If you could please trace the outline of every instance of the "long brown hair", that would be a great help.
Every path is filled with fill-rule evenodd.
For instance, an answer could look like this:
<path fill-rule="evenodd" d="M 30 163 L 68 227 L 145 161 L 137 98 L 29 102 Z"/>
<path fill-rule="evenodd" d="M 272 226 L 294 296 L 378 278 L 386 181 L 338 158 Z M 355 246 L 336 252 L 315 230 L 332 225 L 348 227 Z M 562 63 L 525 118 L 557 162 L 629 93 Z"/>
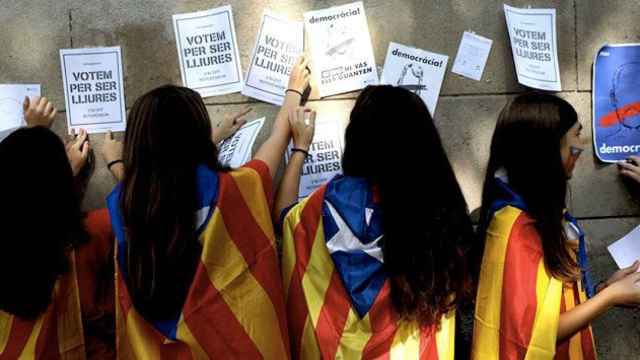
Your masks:
<path fill-rule="evenodd" d="M 197 204 L 196 169 L 201 163 L 214 170 L 221 170 L 217 157 L 218 151 L 211 139 L 211 125 L 207 110 L 199 94 L 187 88 L 174 86 L 162 86 L 140 97 L 133 106 L 129 114 L 124 144 L 123 157 L 125 168 L 120 205 L 125 228 L 126 244 L 125 258 L 126 282 L 135 307 L 144 317 L 155 320 L 166 320 L 176 317 L 182 308 L 195 272 L 201 252 L 195 229 L 195 213 Z"/>
<path fill-rule="evenodd" d="M 473 231 L 465 200 L 443 147 L 438 132 L 424 103 L 417 95 L 405 89 L 389 86 L 369 86 L 359 96 L 351 113 L 350 121 L 346 130 L 343 168 L 345 175 L 367 178 L 378 186 L 380 191 L 383 229 L 382 247 L 385 270 L 391 280 L 391 297 L 394 308 L 402 317 L 418 321 L 422 326 L 438 322 L 443 314 L 454 308 L 468 295 L 468 280 L 465 254 L 473 239 Z"/>
<path fill-rule="evenodd" d="M 63 143 L 57 135 L 43 127 L 18 129 L 0 143 L 0 162 L 2 169 L 0 180 L 0 216 L 3 234 L 0 243 L 0 283 L 2 287 L 0 294 L 0 309 L 24 319 L 35 319 L 45 311 L 51 302 L 55 281 L 69 271 L 69 260 L 70 250 L 89 240 L 84 225 L 84 216 L 80 206 L 80 197 L 74 186 L 74 178 Z"/>
<path fill-rule="evenodd" d="M 536 221 L 535 226 L 541 238 L 545 264 L 549 272 L 558 278 L 575 278 L 577 266 L 566 245 L 566 237 L 563 227 L 563 213 L 566 207 L 567 185 L 567 177 L 561 155 L 561 139 L 578 120 L 577 113 L 569 103 L 556 96 L 540 93 L 530 93 L 516 97 L 504 107 L 498 119 L 492 140 L 490 157 L 485 178 L 481 212 L 481 220 L 479 244 L 480 248 L 476 253 L 477 258 L 481 257 L 488 225 L 490 208 L 497 196 L 494 177 L 497 170 L 504 168 L 509 178 L 509 185 L 524 201 L 527 207 L 527 213 Z"/>

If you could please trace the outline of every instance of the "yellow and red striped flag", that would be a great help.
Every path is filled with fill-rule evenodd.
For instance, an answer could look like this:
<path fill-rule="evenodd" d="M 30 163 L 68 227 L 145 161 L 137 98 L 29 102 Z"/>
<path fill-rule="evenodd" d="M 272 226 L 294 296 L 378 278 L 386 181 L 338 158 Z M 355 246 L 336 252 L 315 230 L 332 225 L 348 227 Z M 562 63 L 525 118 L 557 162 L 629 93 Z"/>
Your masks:
<path fill-rule="evenodd" d="M 69 254 L 70 271 L 57 281 L 54 290 L 51 303 L 45 313 L 35 320 L 24 320 L 0 310 L 0 360 L 29 359 L 47 359 L 78 360 L 86 358 L 80 301 L 74 252 Z"/>
<path fill-rule="evenodd" d="M 420 327 L 414 322 L 402 320 L 394 310 L 391 302 L 389 281 L 384 271 L 381 248 L 378 243 L 382 236 L 378 210 L 372 203 L 371 189 L 359 178 L 337 177 L 288 211 L 283 221 L 283 277 L 293 358 L 300 359 L 442 359 L 454 359 L 455 311 L 442 317 L 439 325 Z"/>
<path fill-rule="evenodd" d="M 550 275 L 545 266 L 541 241 L 534 225 L 535 221 L 524 211 L 526 207 L 521 198 L 510 190 L 506 184 L 497 180 L 505 198 L 497 200 L 494 205 L 486 233 L 485 246 L 476 301 L 472 358 L 479 360 L 504 359 L 595 359 L 596 355 L 591 328 L 587 327 L 564 342 L 557 344 L 557 333 L 560 314 L 587 300 L 581 282 L 575 281 L 564 283 Z"/>
<path fill-rule="evenodd" d="M 125 242 L 123 225 L 118 206 L 119 188 L 115 189 L 108 201 L 117 242 L 117 303 L 116 324 L 118 357 L 124 359 L 287 359 L 290 355 L 281 279 L 277 276 L 279 269 L 269 202 L 271 195 L 271 180 L 266 163 L 252 161 L 236 171 L 215 173 L 203 165 L 198 170 L 199 208 L 196 213 L 199 238 L 203 248 L 200 262 L 179 319 L 172 322 L 155 323 L 143 318 L 133 306 L 124 279 L 123 257 Z"/>

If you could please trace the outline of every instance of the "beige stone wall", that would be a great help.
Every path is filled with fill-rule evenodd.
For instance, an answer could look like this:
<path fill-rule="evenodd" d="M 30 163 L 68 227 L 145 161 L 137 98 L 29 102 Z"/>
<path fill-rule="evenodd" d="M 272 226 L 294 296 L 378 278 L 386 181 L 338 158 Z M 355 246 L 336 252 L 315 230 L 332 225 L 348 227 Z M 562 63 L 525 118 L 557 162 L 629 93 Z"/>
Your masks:
<path fill-rule="evenodd" d="M 232 3 L 242 63 L 246 71 L 263 9 L 267 8 L 300 20 L 304 11 L 351 2 L 347 0 L 312 1 L 308 0 L 193 0 L 86 0 L 0 0 L 0 83 L 29 82 L 43 83 L 43 93 L 60 107 L 64 107 L 58 48 L 121 45 L 125 70 L 125 93 L 129 107 L 141 93 L 166 83 L 181 84 L 171 19 L 171 14 L 205 9 Z M 435 119 L 471 210 L 478 207 L 490 137 L 499 111 L 509 98 L 525 89 L 516 82 L 501 1 L 481 0 L 422 1 L 418 0 L 364 0 L 377 65 L 382 66 L 389 41 L 415 46 L 450 56 L 450 69 L 463 30 L 471 30 L 495 40 L 482 81 L 478 82 L 447 72 Z M 560 66 L 563 89 L 561 95 L 575 105 L 590 138 L 591 106 L 591 66 L 596 49 L 605 42 L 640 42 L 640 1 L 567 0 L 563 1 L 531 0 L 513 0 L 511 6 L 556 7 Z M 639 223 L 640 211 L 626 184 L 618 177 L 615 167 L 598 164 L 591 148 L 582 157 L 572 183 L 572 209 L 588 231 L 592 265 L 600 278 L 616 268 L 606 250 L 606 246 Z M 602 359 L 634 359 L 640 357 L 640 319 L 637 311 L 616 310 L 594 323 L 598 349 Z M 205 99 L 213 118 L 249 103 L 253 105 L 255 117 L 267 116 L 267 123 L 258 139 L 259 144 L 267 135 L 278 108 L 235 94 Z M 114 184 L 99 156 L 85 203 L 86 208 L 104 207 L 104 198 Z M 323 116 L 346 122 L 356 92 L 327 99 L 314 99 L 309 103 Z M 66 132 L 63 110 L 54 129 L 61 135 Z M 94 148 L 101 147 L 100 135 L 91 138 Z"/>

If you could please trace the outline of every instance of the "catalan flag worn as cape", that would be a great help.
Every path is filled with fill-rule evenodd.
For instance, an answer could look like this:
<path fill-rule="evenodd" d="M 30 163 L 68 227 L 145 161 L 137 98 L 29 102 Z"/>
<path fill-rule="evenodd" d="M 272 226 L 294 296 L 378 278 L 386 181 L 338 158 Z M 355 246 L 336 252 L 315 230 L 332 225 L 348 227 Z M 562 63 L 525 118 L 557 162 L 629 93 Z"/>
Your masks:
<path fill-rule="evenodd" d="M 587 271 L 584 235 L 573 218 L 566 214 L 564 219 L 576 229 L 580 239 L 577 254 L 583 277 L 581 281 L 564 282 L 551 276 L 545 267 L 541 242 L 533 220 L 526 212 L 526 206 L 521 197 L 512 191 L 506 182 L 496 178 L 495 184 L 501 195 L 493 204 L 486 234 L 485 247 L 476 302 L 472 358 L 480 360 L 503 359 L 596 359 L 596 354 L 590 325 L 569 339 L 557 344 L 557 332 L 560 314 L 570 310 L 587 299 L 587 288 L 591 287 Z"/>
<path fill-rule="evenodd" d="M 29 359 L 60 359 L 77 360 L 86 358 L 79 291 L 76 273 L 75 257 L 72 251 L 69 257 L 70 271 L 57 281 L 55 285 L 51 303 L 45 313 L 33 321 L 24 320 L 0 310 L 0 360 Z"/>
<path fill-rule="evenodd" d="M 293 358 L 304 359 L 454 359 L 455 312 L 442 317 L 440 325 L 420 328 L 415 322 L 401 320 L 391 305 L 389 281 L 384 270 L 381 246 L 382 231 L 380 213 L 369 184 L 364 179 L 342 176 L 338 176 L 287 212 L 283 222 L 283 274 Z"/>
<path fill-rule="evenodd" d="M 282 284 L 280 279 L 269 201 L 271 197 L 271 178 L 266 164 L 254 160 L 238 170 L 217 173 L 204 166 L 198 167 L 198 208 L 196 212 L 197 229 L 203 250 L 196 273 L 179 318 L 170 321 L 154 322 L 143 319 L 133 306 L 125 281 L 124 253 L 126 248 L 126 239 L 118 202 L 121 191 L 119 185 L 107 199 L 117 241 L 116 290 L 117 294 L 116 311 L 117 348 L 120 359 L 286 359 L 290 358 Z"/>

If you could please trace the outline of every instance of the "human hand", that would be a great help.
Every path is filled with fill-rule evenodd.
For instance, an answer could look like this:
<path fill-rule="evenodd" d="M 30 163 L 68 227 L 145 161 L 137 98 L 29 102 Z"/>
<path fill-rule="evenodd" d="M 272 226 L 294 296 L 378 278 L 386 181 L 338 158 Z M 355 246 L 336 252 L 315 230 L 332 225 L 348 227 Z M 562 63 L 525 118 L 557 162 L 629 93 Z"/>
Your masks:
<path fill-rule="evenodd" d="M 252 111 L 252 108 L 247 107 L 234 114 L 226 116 L 213 127 L 212 132 L 212 140 L 215 144 L 219 144 L 222 141 L 232 136 L 239 129 L 246 123 L 245 115 Z"/>
<path fill-rule="evenodd" d="M 67 156 L 69 160 L 72 170 L 74 176 L 78 175 L 83 168 L 86 164 L 89 156 L 90 145 L 87 132 L 84 129 L 80 129 L 79 134 L 69 141 L 65 145 Z"/>
<path fill-rule="evenodd" d="M 49 128 L 54 120 L 57 113 L 57 109 L 53 105 L 46 97 L 41 97 L 37 96 L 32 99 L 25 97 L 23 104 L 23 112 L 25 121 L 29 127 L 42 126 Z"/>
<path fill-rule="evenodd" d="M 304 107 L 297 107 L 289 111 L 289 121 L 292 133 L 294 147 L 307 151 L 309 148 L 313 140 L 315 129 L 316 112 Z"/>

